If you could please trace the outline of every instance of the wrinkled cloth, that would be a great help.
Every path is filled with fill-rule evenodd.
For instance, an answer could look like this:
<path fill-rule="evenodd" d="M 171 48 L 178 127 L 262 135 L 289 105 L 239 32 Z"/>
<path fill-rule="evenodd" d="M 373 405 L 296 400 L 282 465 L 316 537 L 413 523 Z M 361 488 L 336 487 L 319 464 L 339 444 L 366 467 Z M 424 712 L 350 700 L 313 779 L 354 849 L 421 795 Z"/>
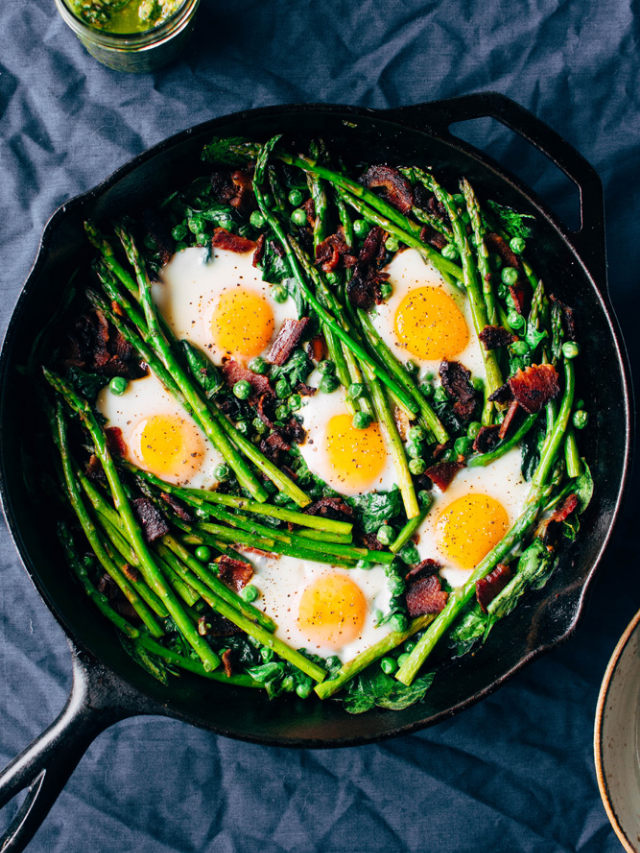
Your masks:
<path fill-rule="evenodd" d="M 0 324 L 3 331 L 34 257 L 44 223 L 60 203 L 90 188 L 143 149 L 190 125 L 240 109 L 290 102 L 349 103 L 381 109 L 484 90 L 499 90 L 526 106 L 563 135 L 597 168 L 605 183 L 611 290 L 635 364 L 640 358 L 637 220 L 640 210 L 637 182 L 640 164 L 639 25 L 630 3 L 607 0 L 472 3 L 455 0 L 375 0 L 202 2 L 196 33 L 183 59 L 154 74 L 128 77 L 95 63 L 58 16 L 52 0 L 4 0 L 0 7 Z M 598 689 L 608 659 L 624 627 L 640 605 L 640 581 L 633 538 L 636 497 L 632 488 L 618 533 L 605 558 L 586 619 L 573 640 L 527 668 L 494 695 L 454 719 L 416 735 L 352 750 L 290 751 L 235 742 L 159 717 L 130 719 L 107 730 L 92 745 L 29 848 L 34 853 L 174 853 L 238 853 L 294 851 L 298 853 L 456 853 L 470 850 L 603 852 L 620 850 L 599 798 L 592 755 L 592 731 Z M 29 582 L 3 525 L 0 531 L 0 763 L 5 764 L 46 727 L 61 710 L 70 686 L 69 655 L 63 633 Z M 528 181 L 562 216 L 575 219 L 578 199 L 570 184 L 536 153 L 493 122 L 484 119 L 459 131 Z"/>

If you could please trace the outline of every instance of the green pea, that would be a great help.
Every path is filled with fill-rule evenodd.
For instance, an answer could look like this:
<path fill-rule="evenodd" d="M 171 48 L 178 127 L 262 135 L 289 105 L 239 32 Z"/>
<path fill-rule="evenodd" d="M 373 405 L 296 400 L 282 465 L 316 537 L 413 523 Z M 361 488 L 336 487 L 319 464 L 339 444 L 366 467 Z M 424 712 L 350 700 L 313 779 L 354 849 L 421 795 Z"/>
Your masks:
<path fill-rule="evenodd" d="M 289 407 L 286 403 L 282 405 L 277 407 L 275 413 L 277 420 L 287 420 L 289 416 L 290 412 Z"/>
<path fill-rule="evenodd" d="M 414 649 L 416 645 L 414 642 L 409 642 L 409 641 L 404 644 L 404 649 L 407 654 L 411 654 L 411 653 Z"/>
<path fill-rule="evenodd" d="M 325 373 L 318 386 L 320 391 L 324 393 L 332 393 L 340 386 L 340 381 L 334 376 L 330 374 Z"/>
<path fill-rule="evenodd" d="M 312 687 L 310 682 L 306 681 L 297 685 L 295 689 L 296 694 L 302 699 L 308 698 L 312 691 Z"/>
<path fill-rule="evenodd" d="M 256 600 L 259 596 L 259 591 L 257 587 L 253 584 L 249 584 L 240 591 L 240 595 L 244 601 L 251 603 Z"/>
<path fill-rule="evenodd" d="M 199 247 L 203 247 L 208 243 L 209 239 L 208 235 L 204 232 L 201 232 L 196 235 L 196 241 Z"/>
<path fill-rule="evenodd" d="M 329 285 L 334 286 L 338 284 L 340 280 L 340 275 L 333 271 L 331 271 L 326 274 L 326 280 Z"/>
<path fill-rule="evenodd" d="M 187 248 L 188 248 L 188 244 L 185 242 L 180 242 L 176 244 L 176 252 L 178 252 L 182 251 Z"/>
<path fill-rule="evenodd" d="M 361 398 L 364 394 L 365 389 L 363 384 L 359 383 L 353 383 L 349 385 L 348 392 L 348 397 L 352 400 L 356 400 Z"/>
<path fill-rule="evenodd" d="M 372 616 L 373 620 L 376 627 L 379 625 L 384 616 L 383 612 L 379 609 L 373 609 Z"/>
<path fill-rule="evenodd" d="M 527 342 L 523 340 L 518 340 L 511 345 L 511 351 L 515 354 L 521 356 L 525 355 L 531 350 Z"/>
<path fill-rule="evenodd" d="M 124 377 L 116 376 L 110 381 L 109 385 L 109 389 L 110 393 L 116 396 L 120 396 L 124 394 L 128 386 L 128 382 Z"/>
<path fill-rule="evenodd" d="M 237 431 L 244 436 L 249 436 L 251 429 L 249 421 L 245 420 L 238 420 L 235 426 Z"/>
<path fill-rule="evenodd" d="M 267 208 L 272 208 L 274 204 L 274 199 L 271 193 L 265 193 L 264 196 L 264 203 Z"/>
<path fill-rule="evenodd" d="M 423 427 L 419 426 L 412 426 L 408 431 L 408 439 L 413 442 L 420 442 L 425 440 L 426 436 L 426 432 Z"/>
<path fill-rule="evenodd" d="M 284 678 L 282 682 L 282 687 L 285 692 L 293 692 L 296 686 L 295 682 L 293 677 L 289 675 Z"/>
<path fill-rule="evenodd" d="M 577 409 L 583 409 L 585 406 L 585 401 L 581 399 L 576 402 L 575 407 Z"/>
<path fill-rule="evenodd" d="M 566 359 L 570 360 L 578 356 L 580 352 L 580 347 L 578 343 L 572 341 L 568 341 L 563 344 L 562 349 L 563 354 Z"/>
<path fill-rule="evenodd" d="M 354 428 L 359 430 L 363 430 L 369 427 L 373 421 L 372 415 L 367 412 L 359 411 L 354 415 L 353 420 L 353 424 Z"/>
<path fill-rule="evenodd" d="M 409 441 L 406 445 L 406 450 L 408 455 L 412 458 L 419 458 L 423 455 L 424 451 L 424 446 L 421 442 Z"/>
<path fill-rule="evenodd" d="M 396 613 L 389 619 L 389 624 L 392 630 L 392 631 L 403 632 L 407 630 L 408 624 L 408 620 L 405 614 L 401 613 Z"/>
<path fill-rule="evenodd" d="M 573 425 L 576 429 L 581 430 L 587 426 L 589 418 L 588 412 L 584 410 L 579 409 L 574 412 L 572 421 Z"/>
<path fill-rule="evenodd" d="M 330 360 L 325 360 L 318 363 L 318 370 L 323 374 L 327 375 L 331 375 L 335 373 L 335 363 Z"/>
<path fill-rule="evenodd" d="M 195 234 L 199 233 L 203 230 L 204 226 L 204 221 L 199 217 L 192 217 L 187 220 L 188 227 L 191 232 Z"/>
<path fill-rule="evenodd" d="M 458 256 L 458 250 L 452 243 L 448 243 L 442 248 L 441 252 L 442 256 L 450 260 L 456 260 Z"/>
<path fill-rule="evenodd" d="M 362 238 L 366 236 L 369 233 L 370 227 L 369 223 L 362 219 L 358 219 L 354 221 L 353 226 L 354 232 L 357 237 Z"/>
<path fill-rule="evenodd" d="M 215 467 L 213 474 L 216 480 L 220 482 L 224 482 L 228 480 L 231 475 L 231 471 L 228 465 L 222 463 Z"/>
<path fill-rule="evenodd" d="M 476 438 L 482 427 L 482 423 L 474 421 L 469 424 L 467 431 L 467 437 L 473 440 Z"/>
<path fill-rule="evenodd" d="M 403 666 L 405 662 L 409 659 L 410 655 L 407 653 L 402 653 L 398 658 L 398 666 L 401 667 Z"/>
<path fill-rule="evenodd" d="M 305 210 L 298 208 L 292 212 L 291 216 L 291 220 L 293 224 L 299 227 L 304 227 L 307 223 L 307 215 Z"/>
<path fill-rule="evenodd" d="M 264 217 L 260 211 L 256 210 L 251 213 L 250 220 L 250 224 L 257 229 L 261 229 L 265 225 L 265 221 Z"/>
<path fill-rule="evenodd" d="M 420 390 L 423 396 L 428 399 L 434 395 L 434 387 L 429 382 L 425 382 L 420 385 Z"/>
<path fill-rule="evenodd" d="M 457 455 L 461 455 L 466 456 L 471 450 L 473 445 L 473 441 L 467 437 L 459 437 L 454 443 L 454 449 Z"/>
<path fill-rule="evenodd" d="M 356 568 L 361 569 L 365 571 L 371 570 L 375 564 L 371 562 L 363 559 L 361 559 L 356 562 Z"/>
<path fill-rule="evenodd" d="M 398 667 L 397 663 L 395 659 L 391 657 L 383 657 L 380 662 L 380 665 L 383 672 L 388 675 L 392 675 L 397 671 Z"/>
<path fill-rule="evenodd" d="M 502 259 L 499 254 L 495 253 L 491 253 L 489 256 L 488 261 L 491 269 L 495 270 L 495 271 L 499 270 L 502 266 Z"/>
<path fill-rule="evenodd" d="M 419 368 L 417 364 L 411 360 L 409 360 L 404 363 L 404 367 L 407 373 L 414 376 L 418 373 Z"/>
<path fill-rule="evenodd" d="M 236 397 L 241 400 L 246 400 L 251 394 L 251 384 L 246 380 L 240 380 L 234 384 L 233 388 L 233 392 Z"/>
<path fill-rule="evenodd" d="M 513 237 L 510 241 L 509 245 L 513 253 L 519 255 L 523 253 L 525 249 L 526 245 L 526 241 L 521 237 Z"/>
<path fill-rule="evenodd" d="M 259 356 L 250 360 L 248 364 L 248 368 L 253 372 L 258 374 L 263 375 L 267 372 L 269 366 L 266 360 L 263 357 Z"/>
<path fill-rule="evenodd" d="M 389 585 L 388 583 L 390 593 L 394 596 L 398 596 L 402 594 L 405 590 L 406 586 L 404 579 L 398 576 L 389 581 Z"/>
<path fill-rule="evenodd" d="M 394 541 L 395 537 L 395 531 L 390 525 L 384 524 L 379 528 L 377 532 L 376 537 L 379 542 L 384 545 L 390 545 Z"/>
<path fill-rule="evenodd" d="M 383 282 L 380 286 L 380 291 L 381 297 L 383 301 L 387 301 L 391 296 L 393 292 L 393 286 L 387 282 Z"/>
<path fill-rule="evenodd" d="M 288 297 L 288 291 L 286 287 L 282 285 L 274 285 L 271 289 L 271 295 L 275 302 L 281 304 L 287 301 Z"/>
<path fill-rule="evenodd" d="M 291 394 L 291 387 L 287 379 L 284 378 L 277 381 L 275 387 L 276 394 L 279 399 L 283 399 L 287 397 Z"/>
<path fill-rule="evenodd" d="M 258 434 L 258 436 L 265 433 L 267 431 L 267 427 L 265 423 L 258 417 L 253 419 L 252 424 L 254 429 Z"/>
<path fill-rule="evenodd" d="M 205 545 L 201 545 L 196 548 L 194 553 L 196 558 L 201 561 L 205 562 L 209 562 L 212 556 L 212 552 L 211 548 Z"/>
<path fill-rule="evenodd" d="M 399 555 L 404 562 L 408 565 L 412 565 L 419 562 L 419 555 L 417 549 L 413 543 L 410 542 L 402 548 Z"/>
<path fill-rule="evenodd" d="M 188 230 L 184 223 L 180 223 L 173 228 L 171 233 L 173 238 L 177 241 L 181 241 L 187 236 Z"/>
<path fill-rule="evenodd" d="M 398 240 L 394 237 L 388 237 L 385 243 L 385 248 L 391 253 L 397 252 L 399 248 L 399 244 Z"/>
<path fill-rule="evenodd" d="M 275 654 L 272 648 L 265 646 L 260 649 L 260 654 L 264 662 L 267 663 L 271 662 L 273 659 Z"/>
<path fill-rule="evenodd" d="M 426 469 L 426 462 L 421 458 L 410 458 L 408 465 L 410 471 L 414 476 L 418 476 L 424 473 Z"/>
<path fill-rule="evenodd" d="M 510 311 L 507 315 L 507 321 L 510 327 L 515 330 L 519 329 L 525 325 L 525 318 L 516 311 Z"/>
<path fill-rule="evenodd" d="M 435 377 L 434 377 L 434 372 L 426 371 L 422 378 L 424 382 L 432 382 Z"/>
<path fill-rule="evenodd" d="M 485 385 L 484 381 L 481 377 L 473 377 L 472 382 L 474 388 L 477 393 L 483 393 Z"/>
<path fill-rule="evenodd" d="M 446 402 L 449 398 L 448 394 L 444 387 L 438 386 L 434 391 L 433 395 L 435 402 Z"/>
<path fill-rule="evenodd" d="M 512 267 L 504 267 L 501 274 L 501 278 L 504 284 L 508 286 L 515 285 L 519 278 L 519 272 L 516 268 Z"/>
<path fill-rule="evenodd" d="M 288 198 L 289 202 L 293 207 L 297 208 L 302 204 L 303 200 L 303 194 L 298 189 L 294 189 L 290 191 Z"/>
<path fill-rule="evenodd" d="M 292 394 L 288 401 L 288 404 L 290 411 L 297 411 L 301 408 L 302 404 L 302 400 L 300 394 Z"/>

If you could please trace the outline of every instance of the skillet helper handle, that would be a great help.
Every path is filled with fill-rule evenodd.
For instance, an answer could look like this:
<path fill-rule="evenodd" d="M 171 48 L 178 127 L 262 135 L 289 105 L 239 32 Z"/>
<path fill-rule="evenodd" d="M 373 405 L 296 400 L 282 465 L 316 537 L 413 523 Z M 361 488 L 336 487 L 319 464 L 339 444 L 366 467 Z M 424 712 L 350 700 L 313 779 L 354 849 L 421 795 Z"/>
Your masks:
<path fill-rule="evenodd" d="M 420 129 L 428 129 L 445 138 L 450 137 L 449 126 L 454 123 L 486 117 L 495 119 L 516 133 L 540 151 L 560 169 L 579 189 L 581 229 L 569 232 L 569 239 L 601 292 L 607 292 L 604 205 L 603 185 L 596 171 L 579 152 L 554 130 L 522 106 L 500 93 L 486 92 L 466 96 L 396 109 L 388 112 L 399 121 Z M 456 146 L 461 141 L 455 138 Z"/>
<path fill-rule="evenodd" d="M 29 843 L 49 812 L 89 745 L 108 726 L 137 712 L 127 706 L 108 672 L 92 661 L 85 661 L 73 647 L 73 685 L 67 704 L 57 719 L 0 773 L 0 808 L 4 808 L 11 799 L 27 787 L 29 791 L 10 825 L 0 839 L 0 853 L 21 853 Z"/>

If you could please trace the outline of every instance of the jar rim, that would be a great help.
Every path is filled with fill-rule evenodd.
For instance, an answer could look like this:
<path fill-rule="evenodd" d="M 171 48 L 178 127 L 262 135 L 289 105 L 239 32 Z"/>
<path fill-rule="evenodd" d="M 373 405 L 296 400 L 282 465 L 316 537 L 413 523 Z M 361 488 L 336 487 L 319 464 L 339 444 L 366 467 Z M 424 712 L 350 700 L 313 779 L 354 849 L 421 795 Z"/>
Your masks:
<path fill-rule="evenodd" d="M 117 47 L 138 46 L 151 40 L 161 39 L 164 35 L 169 35 L 174 28 L 181 25 L 195 10 L 199 4 L 200 0 L 185 0 L 173 14 L 160 24 L 145 30 L 126 33 L 113 33 L 87 24 L 81 20 L 65 0 L 56 0 L 56 4 L 66 23 L 75 31 L 77 35 L 81 34 L 107 46 Z"/>

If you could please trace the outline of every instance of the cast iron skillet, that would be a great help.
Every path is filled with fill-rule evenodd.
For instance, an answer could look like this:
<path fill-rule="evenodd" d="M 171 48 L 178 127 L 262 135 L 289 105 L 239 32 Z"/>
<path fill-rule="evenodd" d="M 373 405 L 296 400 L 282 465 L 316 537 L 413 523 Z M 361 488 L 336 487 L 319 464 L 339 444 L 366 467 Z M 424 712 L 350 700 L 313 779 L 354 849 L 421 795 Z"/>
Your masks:
<path fill-rule="evenodd" d="M 412 732 L 445 719 L 492 692 L 526 663 L 570 636 L 578 624 L 589 587 L 617 517 L 630 463 L 632 400 L 626 355 L 607 292 L 602 186 L 596 172 L 569 144 L 527 111 L 502 95 L 490 93 L 387 111 L 320 105 L 269 107 L 214 120 L 173 137 L 133 160 L 94 190 L 70 201 L 53 215 L 44 232 L 40 252 L 15 309 L 0 358 L 0 454 L 2 499 L 7 522 L 29 576 L 70 639 L 74 676 L 71 696 L 59 719 L 0 774 L 0 808 L 27 786 L 30 791 L 0 845 L 0 851 L 22 851 L 44 818 L 89 744 L 103 729 L 128 716 L 148 713 L 170 716 L 223 735 L 257 743 L 294 747 L 354 746 Z M 594 501 L 585 515 L 580 536 L 545 589 L 531 597 L 493 631 L 486 645 L 476 654 L 444 666 L 424 702 L 399 712 L 373 711 L 357 717 L 347 715 L 338 702 L 268 701 L 260 692 L 235 689 L 186 674 L 163 687 L 126 655 L 114 635 L 113 628 L 99 617 L 70 578 L 54 537 L 52 519 L 35 512 L 23 481 L 22 467 L 33 443 L 16 366 L 24 364 L 35 333 L 52 314 L 79 255 L 87 249 L 81 224 L 85 218 L 107 218 L 133 208 L 189 176 L 202 145 L 215 133 L 265 139 L 277 132 L 324 137 L 333 149 L 347 152 L 355 145 L 371 160 L 436 165 L 440 174 L 465 175 L 492 198 L 537 215 L 537 269 L 556 294 L 577 309 L 585 355 L 579 362 L 581 396 L 587 391 L 592 421 L 584 435 L 596 485 Z M 540 149 L 580 188 L 581 229 L 571 233 L 533 194 L 492 160 L 448 133 L 452 122 L 491 115 Z"/>

